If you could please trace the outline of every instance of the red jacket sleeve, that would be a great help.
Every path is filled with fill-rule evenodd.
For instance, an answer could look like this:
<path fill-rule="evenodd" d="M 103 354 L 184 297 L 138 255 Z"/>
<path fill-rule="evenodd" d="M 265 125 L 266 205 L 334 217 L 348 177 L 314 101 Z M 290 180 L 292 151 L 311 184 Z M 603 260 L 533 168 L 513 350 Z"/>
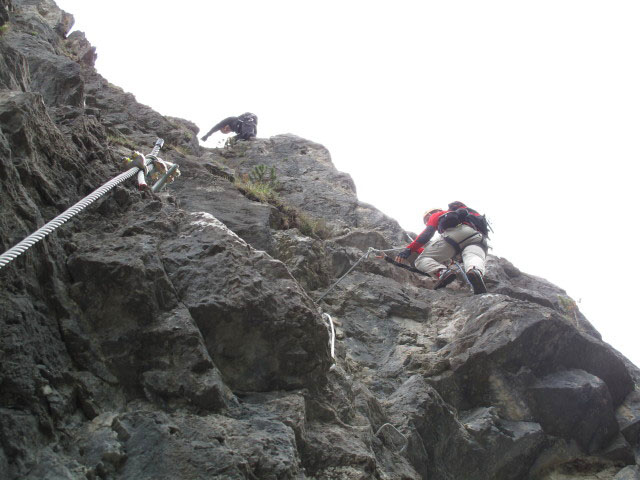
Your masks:
<path fill-rule="evenodd" d="M 413 252 L 422 253 L 423 249 L 422 247 L 431 239 L 437 230 L 439 218 L 450 211 L 442 211 L 431 215 L 426 225 L 426 229 L 410 244 L 406 248 L 410 249 Z"/>

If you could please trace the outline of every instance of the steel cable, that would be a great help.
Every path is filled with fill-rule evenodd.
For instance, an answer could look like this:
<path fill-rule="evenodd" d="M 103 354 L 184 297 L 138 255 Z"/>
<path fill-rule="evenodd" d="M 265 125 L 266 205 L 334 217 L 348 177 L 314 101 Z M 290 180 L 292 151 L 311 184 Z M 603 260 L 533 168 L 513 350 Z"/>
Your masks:
<path fill-rule="evenodd" d="M 99 198 L 116 186 L 137 174 L 139 167 L 134 167 L 127 171 L 121 174 L 97 189 L 89 195 L 46 224 L 35 232 L 7 251 L 0 256 L 0 269 L 23 253 L 36 243 L 41 240 Z"/>
<path fill-rule="evenodd" d="M 16 245 L 8 250 L 0 256 L 0 270 L 20 255 L 26 251 L 36 243 L 41 240 L 92 203 L 107 193 L 116 186 L 134 176 L 142 169 L 134 167 L 117 176 L 103 185 L 49 222 L 32 234 L 27 237 Z M 148 156 L 156 156 L 163 143 L 163 139 L 158 139 L 150 155 Z M 145 163 L 153 161 L 148 159 Z"/>
<path fill-rule="evenodd" d="M 405 247 L 399 247 L 390 249 L 382 250 L 369 247 L 367 251 L 351 266 L 347 272 L 343 275 L 322 294 L 316 301 L 318 303 L 329 293 L 350 273 L 351 273 L 363 259 L 368 258 L 369 255 L 374 252 L 382 252 L 384 253 L 399 250 Z"/>

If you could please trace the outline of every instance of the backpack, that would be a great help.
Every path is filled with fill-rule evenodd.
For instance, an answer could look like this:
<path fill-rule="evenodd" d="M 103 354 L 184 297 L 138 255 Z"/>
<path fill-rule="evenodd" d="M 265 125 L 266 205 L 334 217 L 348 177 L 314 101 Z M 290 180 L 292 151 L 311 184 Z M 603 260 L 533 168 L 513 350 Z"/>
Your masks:
<path fill-rule="evenodd" d="M 238 137 L 241 139 L 248 140 L 248 139 L 256 136 L 257 132 L 257 116 L 254 114 L 248 112 L 243 114 L 238 117 L 239 124 L 239 128 Z"/>
<path fill-rule="evenodd" d="M 468 213 L 466 210 L 461 209 L 459 210 L 447 212 L 438 219 L 438 226 L 437 230 L 441 234 L 444 230 L 455 227 L 462 223 L 464 217 L 466 217 Z M 464 214 L 462 213 L 464 210 Z"/>
<path fill-rule="evenodd" d="M 469 215 L 466 220 L 466 221 L 470 223 L 481 233 L 488 238 L 489 234 L 489 231 L 492 231 L 491 227 L 487 220 L 485 215 Z"/>
<path fill-rule="evenodd" d="M 241 123 L 246 124 L 257 126 L 258 120 L 257 116 L 255 114 L 248 112 L 246 112 L 238 117 L 238 119 Z"/>
<path fill-rule="evenodd" d="M 466 207 L 464 208 L 459 208 L 453 211 L 448 212 L 440 217 L 438 223 L 438 232 L 441 233 L 448 228 L 452 228 L 464 222 L 471 224 L 475 229 L 487 237 L 491 229 L 489 224 L 486 219 L 485 215 L 481 215 L 471 208 Z"/>

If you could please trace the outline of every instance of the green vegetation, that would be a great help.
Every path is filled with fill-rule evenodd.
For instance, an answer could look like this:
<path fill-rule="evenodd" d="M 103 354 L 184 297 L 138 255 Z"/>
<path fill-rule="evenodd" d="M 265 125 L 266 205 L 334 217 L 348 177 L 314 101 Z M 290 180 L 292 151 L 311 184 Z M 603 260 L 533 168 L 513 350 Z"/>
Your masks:
<path fill-rule="evenodd" d="M 257 165 L 249 174 L 244 174 L 240 179 L 236 179 L 235 185 L 247 198 L 274 206 L 279 211 L 281 215 L 278 222 L 278 228 L 284 229 L 298 228 L 302 234 L 311 237 L 321 239 L 325 239 L 330 237 L 331 233 L 324 220 L 317 220 L 310 217 L 295 208 L 284 203 L 276 191 L 280 187 L 274 167 L 269 168 L 265 165 Z"/>
<path fill-rule="evenodd" d="M 321 239 L 325 239 L 330 238 L 331 232 L 324 219 L 314 219 L 298 211 L 298 228 L 303 235 Z"/>
<path fill-rule="evenodd" d="M 119 145 L 124 146 L 133 150 L 136 150 L 136 146 L 133 142 L 126 138 L 120 135 L 108 135 L 107 138 L 109 143 L 111 143 Z"/>
<path fill-rule="evenodd" d="M 279 186 L 275 169 L 276 168 L 272 166 L 269 170 L 266 165 L 262 164 L 255 166 L 251 173 L 248 174 L 248 178 L 251 183 L 259 185 L 263 185 L 267 186 L 273 190 L 277 190 Z"/>
<path fill-rule="evenodd" d="M 110 82 L 106 82 L 108 87 L 120 93 L 125 93 L 123 89 L 120 87 Z"/>
<path fill-rule="evenodd" d="M 226 149 L 233 149 L 237 142 L 237 138 L 234 136 L 229 136 L 231 137 L 227 137 L 224 143 L 223 148 Z"/>
<path fill-rule="evenodd" d="M 1 36 L 8 32 L 10 27 L 9 24 L 10 23 L 6 23 L 1 26 L 0 27 L 0 36 Z"/>
<path fill-rule="evenodd" d="M 179 153 L 183 155 L 183 156 L 194 155 L 194 154 L 191 148 L 185 146 L 179 145 L 177 146 L 170 146 L 172 147 Z"/>
<path fill-rule="evenodd" d="M 282 204 L 277 193 L 278 183 L 274 166 L 270 170 L 267 176 L 267 166 L 263 164 L 259 164 L 248 174 L 243 174 L 242 177 L 235 182 L 237 187 L 247 196 L 262 203 L 268 203 L 279 208 Z"/>
<path fill-rule="evenodd" d="M 192 131 L 187 128 L 187 126 L 176 119 L 172 118 L 166 118 L 167 121 L 172 128 L 179 130 L 182 138 L 182 142 L 189 143 L 193 140 L 194 134 Z"/>
<path fill-rule="evenodd" d="M 269 185 L 256 183 L 251 182 L 245 175 L 243 179 L 236 179 L 235 185 L 249 198 L 263 203 L 268 203 L 278 207 L 278 203 L 280 202 L 279 197 L 275 191 Z"/>
<path fill-rule="evenodd" d="M 560 306 L 564 312 L 565 318 L 572 323 L 578 323 L 577 315 L 579 310 L 577 305 L 575 301 L 568 296 L 564 296 L 558 295 L 558 298 Z"/>
<path fill-rule="evenodd" d="M 224 145 L 219 150 L 220 155 L 226 158 L 237 158 L 241 157 L 245 154 L 248 149 L 251 142 L 243 141 L 239 141 L 236 136 L 232 136 L 226 138 Z"/>

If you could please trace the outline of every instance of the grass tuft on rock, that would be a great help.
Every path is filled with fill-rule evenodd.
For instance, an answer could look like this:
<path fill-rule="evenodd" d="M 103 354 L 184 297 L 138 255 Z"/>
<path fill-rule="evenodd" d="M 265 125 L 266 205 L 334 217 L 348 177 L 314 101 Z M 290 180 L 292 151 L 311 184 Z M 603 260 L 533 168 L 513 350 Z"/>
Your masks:
<path fill-rule="evenodd" d="M 279 184 L 274 166 L 269 169 L 264 165 L 258 165 L 248 174 L 244 174 L 234 182 L 237 188 L 249 199 L 274 206 L 280 212 L 281 216 L 279 223 L 279 228 L 284 230 L 293 228 L 297 228 L 303 235 L 318 239 L 325 239 L 331 237 L 331 231 L 324 220 L 315 219 L 305 214 L 295 207 L 288 205 L 282 200 L 277 191 Z"/>

